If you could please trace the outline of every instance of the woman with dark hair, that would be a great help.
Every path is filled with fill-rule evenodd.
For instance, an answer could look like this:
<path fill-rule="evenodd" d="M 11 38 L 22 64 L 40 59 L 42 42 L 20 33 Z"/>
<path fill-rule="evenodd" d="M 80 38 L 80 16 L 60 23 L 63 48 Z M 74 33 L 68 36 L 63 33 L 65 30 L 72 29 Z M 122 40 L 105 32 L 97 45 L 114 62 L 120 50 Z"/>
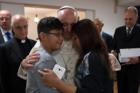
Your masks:
<path fill-rule="evenodd" d="M 67 84 L 63 81 L 57 78 L 57 77 L 53 71 L 48 69 L 44 69 L 43 71 L 39 71 L 42 76 L 42 78 L 44 82 L 47 86 L 53 87 L 59 90 L 60 92 L 65 93 L 113 93 L 113 85 L 111 77 L 111 63 L 110 65 L 107 49 L 105 45 L 100 37 L 96 27 L 94 23 L 90 20 L 89 19 L 85 19 L 83 20 L 82 20 L 73 25 L 72 32 L 73 30 L 73 45 L 79 54 L 79 59 L 77 63 L 75 75 L 75 86 L 68 84 Z"/>

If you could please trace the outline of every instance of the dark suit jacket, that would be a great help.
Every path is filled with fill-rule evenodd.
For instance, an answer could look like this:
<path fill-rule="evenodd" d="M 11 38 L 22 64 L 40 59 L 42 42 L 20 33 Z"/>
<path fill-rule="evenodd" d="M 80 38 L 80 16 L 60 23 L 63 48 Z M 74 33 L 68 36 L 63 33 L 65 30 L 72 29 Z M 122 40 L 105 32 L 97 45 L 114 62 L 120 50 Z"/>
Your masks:
<path fill-rule="evenodd" d="M 2 47 L 5 42 L 2 34 L 1 29 L 0 30 L 0 60 L 3 59 L 4 55 L 3 56 L 4 52 L 3 50 L 4 50 Z M 0 61 L 0 93 L 5 93 L 4 90 L 4 86 L 3 88 L 4 83 L 1 76 L 2 76 L 2 70 L 4 63 L 3 65 L 2 61 Z"/>
<path fill-rule="evenodd" d="M 5 42 L 2 34 L 1 29 L 0 30 L 0 44 L 4 43 Z"/>
<path fill-rule="evenodd" d="M 2 72 L 3 76 L 2 74 L 2 79 L 4 82 L 4 87 L 6 91 L 6 93 L 25 93 L 25 91 L 26 81 L 21 79 L 17 76 L 17 72 L 21 61 L 28 55 L 24 56 L 22 51 L 21 53 L 21 50 L 19 46 L 19 44 L 15 38 L 12 39 L 3 45 L 4 57 L 2 60 L 3 64 Z M 28 39 L 27 39 L 30 46 L 26 48 L 28 48 L 28 52 L 27 50 L 28 54 L 33 46 L 34 46 L 35 42 L 34 40 Z"/>
<path fill-rule="evenodd" d="M 111 52 L 113 46 L 112 45 L 113 40 L 112 36 L 104 32 L 103 31 L 101 35 L 105 42 L 107 46 L 109 52 Z"/>
<path fill-rule="evenodd" d="M 114 36 L 113 42 L 113 46 L 114 50 L 116 50 L 117 53 L 119 53 L 119 49 L 128 48 L 140 48 L 140 25 L 136 24 L 133 29 L 131 33 L 132 34 L 128 36 L 126 32 L 126 26 L 122 26 L 116 29 Z M 134 64 L 123 66 L 122 65 L 122 69 L 121 71 L 125 70 L 126 72 L 130 72 L 128 73 L 130 78 L 137 78 L 137 80 L 140 80 L 140 63 L 136 64 L 132 65 Z M 125 76 L 125 73 L 124 74 Z"/>
<path fill-rule="evenodd" d="M 4 52 L 1 46 L 3 45 L 0 45 L 0 93 L 5 93 L 4 90 L 4 83 L 2 79 L 2 71 L 3 67 L 2 69 L 3 65 L 3 61 L 2 63 L 3 55 Z"/>

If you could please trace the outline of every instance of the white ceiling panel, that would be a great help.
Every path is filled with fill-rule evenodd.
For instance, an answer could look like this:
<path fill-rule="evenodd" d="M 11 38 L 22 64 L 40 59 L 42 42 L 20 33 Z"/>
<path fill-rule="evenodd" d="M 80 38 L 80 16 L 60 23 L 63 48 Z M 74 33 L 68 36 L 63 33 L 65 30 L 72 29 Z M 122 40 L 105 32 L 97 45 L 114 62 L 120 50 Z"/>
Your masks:
<path fill-rule="evenodd" d="M 118 0 L 118 4 L 122 6 L 133 6 L 131 5 L 136 6 L 140 6 L 140 0 Z"/>

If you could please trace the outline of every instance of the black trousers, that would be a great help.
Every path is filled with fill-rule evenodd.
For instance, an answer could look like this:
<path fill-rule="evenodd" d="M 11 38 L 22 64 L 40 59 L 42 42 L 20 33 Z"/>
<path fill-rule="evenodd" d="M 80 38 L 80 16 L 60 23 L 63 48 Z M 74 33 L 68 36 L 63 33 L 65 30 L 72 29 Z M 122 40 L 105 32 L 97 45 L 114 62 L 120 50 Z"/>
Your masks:
<path fill-rule="evenodd" d="M 134 65 L 130 65 L 122 66 L 122 67 L 121 71 L 118 71 L 117 74 L 118 88 L 118 93 L 138 93 L 138 89 L 140 84 L 140 71 L 137 65 L 136 64 Z"/>

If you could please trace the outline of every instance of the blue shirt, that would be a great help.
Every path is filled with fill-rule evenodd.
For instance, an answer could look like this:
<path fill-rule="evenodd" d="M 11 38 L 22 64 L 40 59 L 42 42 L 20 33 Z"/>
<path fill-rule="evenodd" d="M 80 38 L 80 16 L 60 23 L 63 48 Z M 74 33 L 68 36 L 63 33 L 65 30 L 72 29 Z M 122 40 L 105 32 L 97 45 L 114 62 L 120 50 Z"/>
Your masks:
<path fill-rule="evenodd" d="M 38 70 L 41 70 L 45 68 L 52 69 L 53 69 L 53 68 L 56 63 L 56 62 L 52 56 L 46 51 L 42 48 L 39 48 L 37 52 L 38 53 L 40 54 L 40 58 L 38 62 L 35 62 L 34 67 L 31 69 L 27 71 L 27 82 L 26 89 L 26 93 L 57 93 L 57 90 L 53 88 L 48 87 L 45 85 L 44 84 L 42 81 L 40 74 L 39 75 Z"/>

